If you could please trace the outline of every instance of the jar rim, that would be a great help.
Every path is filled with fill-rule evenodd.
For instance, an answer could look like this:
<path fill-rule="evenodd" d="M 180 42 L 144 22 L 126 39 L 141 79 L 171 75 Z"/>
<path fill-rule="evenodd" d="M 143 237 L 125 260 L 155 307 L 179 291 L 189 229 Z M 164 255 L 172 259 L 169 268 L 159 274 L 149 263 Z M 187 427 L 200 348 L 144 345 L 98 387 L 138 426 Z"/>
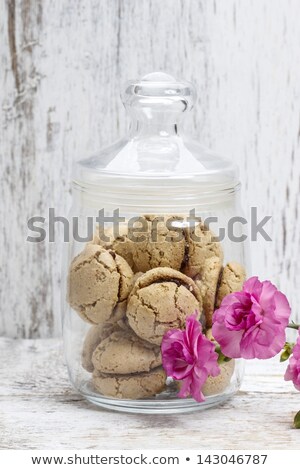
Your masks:
<path fill-rule="evenodd" d="M 76 200 L 76 195 L 82 200 L 80 201 L 88 206 L 98 207 L 99 204 L 105 207 L 115 207 L 138 208 L 142 210 L 141 207 L 164 211 L 167 208 L 176 210 L 178 208 L 189 210 L 195 206 L 201 206 L 208 209 L 217 205 L 224 205 L 231 204 L 242 185 L 237 180 L 234 184 L 228 185 L 211 186 L 206 188 L 197 186 L 196 185 L 183 187 L 179 191 L 176 186 L 169 187 L 159 186 L 134 186 L 128 187 L 124 191 L 124 187 L 106 184 L 100 185 L 85 184 L 79 181 L 73 180 L 72 184 L 73 194 Z"/>

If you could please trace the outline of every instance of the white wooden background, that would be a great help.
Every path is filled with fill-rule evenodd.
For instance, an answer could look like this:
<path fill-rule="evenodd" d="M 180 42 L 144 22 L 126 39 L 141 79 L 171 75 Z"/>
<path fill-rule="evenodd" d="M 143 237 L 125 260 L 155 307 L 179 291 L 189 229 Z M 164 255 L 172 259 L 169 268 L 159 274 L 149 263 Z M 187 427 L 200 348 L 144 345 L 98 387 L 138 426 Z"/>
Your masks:
<path fill-rule="evenodd" d="M 194 81 L 199 96 L 196 108 L 187 125 L 203 142 L 223 154 L 231 156 L 241 168 L 244 207 L 257 205 L 261 215 L 272 214 L 272 243 L 260 242 L 253 245 L 253 272 L 278 284 L 290 298 L 296 318 L 300 319 L 298 308 L 300 297 L 300 216 L 298 212 L 300 177 L 300 0 L 74 0 L 73 0 L 0 0 L 0 171 L 0 333 L 12 337 L 44 337 L 60 334 L 60 287 L 61 239 L 54 244 L 28 244 L 26 222 L 31 215 L 47 216 L 48 208 L 55 207 L 57 213 L 65 215 L 70 204 L 70 173 L 73 160 L 91 153 L 120 136 L 126 129 L 125 113 L 118 95 L 125 79 L 160 70 Z"/>

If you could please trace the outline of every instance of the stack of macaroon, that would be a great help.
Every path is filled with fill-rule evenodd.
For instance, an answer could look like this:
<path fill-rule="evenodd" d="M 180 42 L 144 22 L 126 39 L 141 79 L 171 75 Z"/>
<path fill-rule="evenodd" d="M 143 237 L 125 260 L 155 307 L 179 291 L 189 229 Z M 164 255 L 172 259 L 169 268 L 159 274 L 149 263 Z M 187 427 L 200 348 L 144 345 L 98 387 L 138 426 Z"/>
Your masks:
<path fill-rule="evenodd" d="M 127 224 L 120 225 L 117 237 L 109 227 L 104 233 L 96 232 L 93 239 L 71 263 L 68 280 L 68 303 L 84 320 L 92 325 L 84 340 L 82 352 L 82 366 L 92 374 L 93 387 L 104 396 L 126 399 L 137 399 L 155 396 L 166 389 L 166 375 L 162 365 L 160 346 L 165 332 L 175 328 L 184 329 L 187 317 L 196 311 L 207 335 L 211 340 L 212 315 L 226 294 L 240 290 L 245 279 L 245 270 L 240 264 L 232 262 L 223 267 L 223 250 L 211 231 L 199 221 L 191 227 L 182 223 L 180 216 L 145 215 L 138 219 L 144 230 L 133 237 Z M 202 391 L 207 395 L 219 393 L 228 386 L 234 367 L 234 360 L 221 365 L 221 374 L 215 378 L 209 377 Z"/>

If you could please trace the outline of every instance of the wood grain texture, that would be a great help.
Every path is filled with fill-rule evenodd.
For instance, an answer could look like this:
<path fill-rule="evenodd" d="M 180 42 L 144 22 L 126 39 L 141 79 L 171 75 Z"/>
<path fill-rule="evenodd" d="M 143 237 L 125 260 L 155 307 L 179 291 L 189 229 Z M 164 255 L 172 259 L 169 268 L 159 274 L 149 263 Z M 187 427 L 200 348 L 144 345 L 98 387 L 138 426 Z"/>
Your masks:
<path fill-rule="evenodd" d="M 47 216 L 49 207 L 55 207 L 57 214 L 66 215 L 70 202 L 70 182 L 72 162 L 81 156 L 90 154 L 123 134 L 126 127 L 125 115 L 119 96 L 121 85 L 126 79 L 160 69 L 195 82 L 198 92 L 198 104 L 187 123 L 188 130 L 197 134 L 203 143 L 234 159 L 241 169 L 244 207 L 258 206 L 260 215 L 270 214 L 273 218 L 270 225 L 273 241 L 253 243 L 253 272 L 278 284 L 290 298 L 295 317 L 299 320 L 300 238 L 299 196 L 300 178 L 300 67 L 299 0 L 213 0 L 127 0 L 54 1 L 50 0 L 2 0 L 0 5 L 0 146 L 0 201 L 0 302 L 1 308 L 0 333 L 13 337 L 44 337 L 60 334 L 60 273 L 62 240 L 59 236 L 56 243 L 26 244 L 28 217 L 35 215 Z"/>
<path fill-rule="evenodd" d="M 293 416 L 299 407 L 299 394 L 291 384 L 283 381 L 284 364 L 278 364 L 278 357 L 266 363 L 262 361 L 249 361 L 242 390 L 233 398 L 219 407 L 185 415 L 135 415 L 121 414 L 100 409 L 88 403 L 72 390 L 68 380 L 66 367 L 63 363 L 61 341 L 57 339 L 37 340 L 14 340 L 1 338 L 0 343 L 0 407 L 1 411 L 0 428 L 0 449 L 199 449 L 300 449 L 299 432 L 292 428 Z M 220 432 L 220 430 L 230 430 L 230 432 Z"/>

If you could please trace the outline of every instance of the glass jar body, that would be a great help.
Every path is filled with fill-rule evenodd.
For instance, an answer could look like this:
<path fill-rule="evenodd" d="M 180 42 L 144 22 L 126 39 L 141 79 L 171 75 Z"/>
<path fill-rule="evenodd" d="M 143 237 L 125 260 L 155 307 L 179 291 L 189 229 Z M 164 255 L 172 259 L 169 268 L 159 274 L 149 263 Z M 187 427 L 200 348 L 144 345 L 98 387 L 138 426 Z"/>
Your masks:
<path fill-rule="evenodd" d="M 207 408 L 228 399 L 239 389 L 243 375 L 243 360 L 232 360 L 220 365 L 221 374 L 216 377 L 209 377 L 203 387 L 204 401 L 198 402 L 191 397 L 178 398 L 181 382 L 168 377 L 163 367 L 160 349 L 164 333 L 173 329 L 184 330 L 186 319 L 196 311 L 204 333 L 211 340 L 211 317 L 214 310 L 219 306 L 228 286 L 225 276 L 236 270 L 241 285 L 249 270 L 249 254 L 246 228 L 239 200 L 239 189 L 202 195 L 191 194 L 175 199 L 163 185 L 154 197 L 145 192 L 138 195 L 109 193 L 98 189 L 94 193 L 75 184 L 73 191 L 73 205 L 70 216 L 70 236 L 65 248 L 63 271 L 63 332 L 66 360 L 71 382 L 78 391 L 90 401 L 103 407 L 120 411 L 150 413 L 173 413 Z M 234 283 L 236 291 L 239 284 Z"/>

